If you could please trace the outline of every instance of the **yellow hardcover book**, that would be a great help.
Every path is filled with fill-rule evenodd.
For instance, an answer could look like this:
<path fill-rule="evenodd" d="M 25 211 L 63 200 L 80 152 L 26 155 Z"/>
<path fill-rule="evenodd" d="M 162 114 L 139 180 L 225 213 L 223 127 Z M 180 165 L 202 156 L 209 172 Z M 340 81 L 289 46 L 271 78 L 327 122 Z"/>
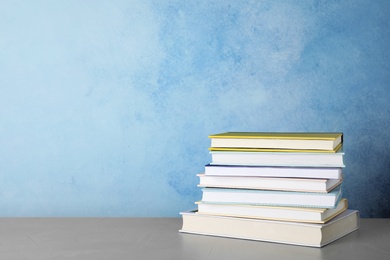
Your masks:
<path fill-rule="evenodd" d="M 281 149 L 261 148 L 251 148 L 231 147 L 209 147 L 208 149 L 211 151 L 222 151 L 243 152 L 301 152 L 305 153 L 309 152 L 324 153 L 322 152 L 330 153 L 334 153 L 342 149 L 342 143 L 341 143 L 332 150 L 326 150 L 306 149 Z"/>
<path fill-rule="evenodd" d="M 279 149 L 291 151 L 296 150 L 307 150 L 332 151 L 334 152 L 340 149 L 343 141 L 343 134 L 339 132 L 263 132 L 224 132 L 226 133 L 215 134 L 208 136 L 211 140 L 211 149 L 230 149 L 237 148 L 246 149 L 250 148 L 255 149 Z"/>

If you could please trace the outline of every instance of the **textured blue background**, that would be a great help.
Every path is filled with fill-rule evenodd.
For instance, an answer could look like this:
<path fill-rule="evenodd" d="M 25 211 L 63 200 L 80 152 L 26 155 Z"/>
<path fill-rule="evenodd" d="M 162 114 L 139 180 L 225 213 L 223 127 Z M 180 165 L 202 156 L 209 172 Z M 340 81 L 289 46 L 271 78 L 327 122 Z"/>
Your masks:
<path fill-rule="evenodd" d="M 227 131 L 342 131 L 345 135 L 346 164 L 344 190 L 352 208 L 360 210 L 363 217 L 390 217 L 390 104 L 390 1 L 101 1 L 12 1 L 0 0 L 0 216 L 178 216 L 178 212 L 192 208 L 201 195 L 196 174 L 202 171 L 210 159 L 208 152 L 209 134 Z"/>

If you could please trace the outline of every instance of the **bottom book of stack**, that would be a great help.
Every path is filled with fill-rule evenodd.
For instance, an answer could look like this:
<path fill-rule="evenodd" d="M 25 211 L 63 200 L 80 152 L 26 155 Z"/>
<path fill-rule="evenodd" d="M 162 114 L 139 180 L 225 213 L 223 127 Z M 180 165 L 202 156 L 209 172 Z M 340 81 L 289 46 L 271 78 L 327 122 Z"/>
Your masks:
<path fill-rule="evenodd" d="M 181 213 L 183 221 L 181 232 L 187 233 L 234 238 L 272 242 L 313 247 L 322 247 L 350 233 L 359 228 L 359 212 L 356 210 L 351 210 L 347 209 L 326 223 L 320 224 L 297 222 L 259 219 L 227 216 L 219 216 L 215 215 L 198 213 L 197 210 L 189 211 Z"/>

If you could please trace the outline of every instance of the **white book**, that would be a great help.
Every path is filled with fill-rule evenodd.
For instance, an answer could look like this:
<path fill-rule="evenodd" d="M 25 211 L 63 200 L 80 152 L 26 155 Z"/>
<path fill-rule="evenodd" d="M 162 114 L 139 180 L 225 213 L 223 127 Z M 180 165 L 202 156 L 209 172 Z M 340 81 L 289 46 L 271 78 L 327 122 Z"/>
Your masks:
<path fill-rule="evenodd" d="M 231 188 L 248 189 L 271 190 L 301 191 L 304 192 L 328 192 L 330 191 L 342 183 L 342 178 L 336 179 L 321 179 L 299 178 L 280 178 L 258 177 L 236 176 L 211 176 L 203 174 L 197 174 L 200 180 L 199 187 L 208 187 Z"/>
<path fill-rule="evenodd" d="M 342 213 L 325 224 L 318 224 L 280 221 L 243 218 L 220 216 L 216 216 L 204 214 L 199 214 L 195 211 L 183 212 L 181 213 L 183 221 L 182 228 L 178 231 L 185 233 L 233 238 L 271 242 L 314 247 L 322 247 L 350 233 L 359 228 L 359 212 L 356 210 L 347 210 Z"/>
<path fill-rule="evenodd" d="M 323 223 L 327 222 L 344 211 L 348 208 L 348 200 L 343 197 L 334 209 L 318 208 L 285 207 L 269 206 L 244 205 L 240 204 L 225 204 L 207 203 L 200 201 L 196 202 L 198 209 L 198 213 L 203 214 L 238 217 L 261 219 L 299 222 L 318 223 Z"/>
<path fill-rule="evenodd" d="M 323 208 L 334 208 L 342 196 L 341 185 L 330 192 L 326 193 L 303 192 L 285 191 L 258 190 L 240 189 L 214 188 L 202 188 L 202 201 L 209 203 L 241 204 L 256 205 L 279 206 L 304 207 Z"/>
<path fill-rule="evenodd" d="M 253 166 L 231 165 L 215 165 L 207 164 L 205 167 L 205 175 L 216 176 L 251 176 L 266 177 L 305 178 L 336 179 L 340 179 L 342 175 L 342 168 L 336 167 L 322 167 L 324 168 L 316 167 L 287 167 L 265 166 Z"/>
<path fill-rule="evenodd" d="M 345 153 L 341 150 L 337 151 L 339 152 L 333 153 L 303 152 L 245 152 L 223 151 L 211 151 L 211 165 L 245 165 L 268 166 L 284 166 L 307 167 L 344 167 L 343 157 Z"/>

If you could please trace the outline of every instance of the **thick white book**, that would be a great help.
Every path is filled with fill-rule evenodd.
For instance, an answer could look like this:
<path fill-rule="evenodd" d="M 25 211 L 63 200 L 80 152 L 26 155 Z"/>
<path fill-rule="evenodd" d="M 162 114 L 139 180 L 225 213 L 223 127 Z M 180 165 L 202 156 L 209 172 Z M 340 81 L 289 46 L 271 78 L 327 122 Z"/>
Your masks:
<path fill-rule="evenodd" d="M 251 189 L 270 190 L 302 191 L 303 192 L 328 192 L 330 191 L 342 183 L 342 178 L 336 179 L 321 179 L 299 178 L 279 178 L 259 177 L 237 176 L 213 176 L 202 174 L 197 174 L 200 180 L 198 187 L 208 187 L 231 188 Z"/>
<path fill-rule="evenodd" d="M 348 199 L 342 198 L 334 209 L 318 208 L 285 207 L 269 206 L 244 205 L 240 204 L 225 204 L 207 203 L 200 201 L 196 202 L 198 209 L 198 213 L 203 214 L 238 217 L 261 219 L 299 222 L 316 223 L 325 223 L 332 219 L 343 212 L 348 209 Z"/>
<path fill-rule="evenodd" d="M 266 220 L 209 215 L 205 214 L 200 214 L 195 211 L 183 212 L 181 213 L 183 221 L 182 228 L 178 231 L 185 233 L 242 239 L 272 242 L 313 247 L 322 247 L 350 233 L 359 228 L 359 212 L 356 210 L 347 210 L 342 213 L 325 224 L 319 224 Z"/>
<path fill-rule="evenodd" d="M 302 152 L 246 152 L 224 151 L 210 151 L 212 165 L 244 165 L 267 166 L 278 166 L 313 167 L 345 167 L 343 159 L 344 154 L 343 150 L 340 150 L 335 153 Z"/>
<path fill-rule="evenodd" d="M 202 201 L 209 203 L 242 204 L 255 205 L 278 206 L 303 207 L 322 208 L 335 208 L 342 195 L 341 185 L 338 186 L 330 192 L 326 193 L 305 192 L 283 191 L 260 190 L 244 189 L 214 188 L 202 188 Z"/>
<path fill-rule="evenodd" d="M 207 164 L 205 167 L 205 175 L 216 176 L 247 176 L 270 177 L 299 178 L 340 179 L 342 175 L 342 168 L 336 167 L 322 167 L 324 168 L 317 167 L 286 167 L 264 166 L 253 166 L 231 165 L 216 165 Z"/>

